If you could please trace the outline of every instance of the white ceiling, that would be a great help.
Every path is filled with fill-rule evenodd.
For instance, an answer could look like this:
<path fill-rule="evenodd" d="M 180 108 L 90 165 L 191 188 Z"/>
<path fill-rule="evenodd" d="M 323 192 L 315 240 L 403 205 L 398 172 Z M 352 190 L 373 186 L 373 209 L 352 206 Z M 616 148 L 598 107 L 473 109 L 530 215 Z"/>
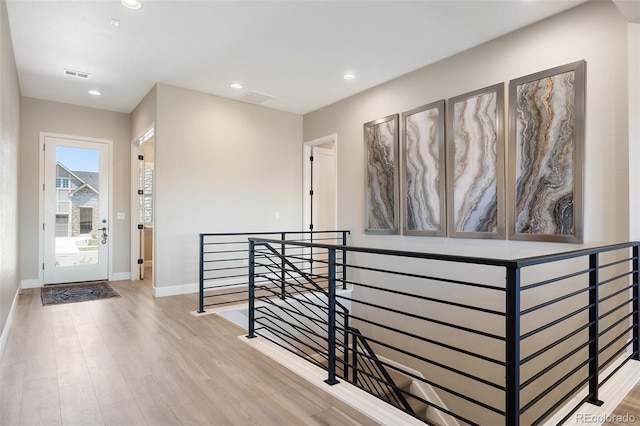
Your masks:
<path fill-rule="evenodd" d="M 219 1 L 143 0 L 143 7 L 138 10 L 127 10 L 117 1 L 77 0 L 73 1 L 41 0 L 6 0 L 22 95 L 26 96 L 129 113 L 157 82 L 236 99 L 250 91 L 272 96 L 263 106 L 304 114 L 577 5 L 586 0 L 525 0 L 319 1 Z M 64 76 L 64 68 L 91 73 L 91 78 L 85 81 Z M 346 71 L 354 72 L 358 78 L 348 81 L 341 78 Z M 244 89 L 230 89 L 232 82 L 242 82 Z M 101 90 L 102 96 L 90 96 L 88 89 Z M 118 28 L 109 25 L 112 18 L 121 21 Z"/>

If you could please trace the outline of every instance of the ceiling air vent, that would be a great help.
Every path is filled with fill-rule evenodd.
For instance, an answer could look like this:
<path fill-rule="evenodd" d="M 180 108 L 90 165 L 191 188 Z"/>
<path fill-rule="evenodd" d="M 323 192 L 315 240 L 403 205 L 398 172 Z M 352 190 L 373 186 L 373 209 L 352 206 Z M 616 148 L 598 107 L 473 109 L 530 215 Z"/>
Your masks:
<path fill-rule="evenodd" d="M 257 104 L 261 104 L 271 99 L 273 99 L 273 96 L 268 95 L 256 92 L 251 91 L 244 94 L 244 95 L 239 98 L 239 100 L 251 103 Z"/>
<path fill-rule="evenodd" d="M 74 77 L 84 79 L 89 79 L 90 77 L 90 73 L 76 71 L 65 69 L 63 74 L 70 77 Z"/>

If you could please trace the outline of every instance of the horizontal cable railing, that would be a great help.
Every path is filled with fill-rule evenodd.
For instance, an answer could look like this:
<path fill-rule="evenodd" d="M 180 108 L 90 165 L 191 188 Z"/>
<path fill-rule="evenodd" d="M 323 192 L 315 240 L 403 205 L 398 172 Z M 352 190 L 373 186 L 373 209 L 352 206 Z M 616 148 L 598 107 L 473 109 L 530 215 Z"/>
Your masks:
<path fill-rule="evenodd" d="M 249 312 L 254 312 L 248 323 L 253 325 L 250 334 L 259 334 L 281 347 L 294 353 L 323 368 L 335 371 L 335 375 L 328 379 L 328 383 L 337 383 L 336 375 L 343 378 L 401 409 L 411 410 L 411 406 L 370 347 L 365 337 L 356 329 L 348 326 L 349 309 L 329 294 L 328 277 L 335 273 L 330 270 L 330 265 L 335 265 L 337 259 L 330 260 L 329 250 L 315 250 L 312 260 L 325 268 L 324 274 L 319 272 L 320 267 L 316 267 L 313 273 L 306 272 L 294 263 L 297 255 L 292 262 L 268 244 L 254 251 L 254 280 Z M 283 275 L 287 278 L 283 291 L 269 291 L 262 283 L 264 279 L 273 280 Z M 276 275 L 274 269 L 284 264 L 285 268 Z M 328 321 L 330 311 L 336 320 Z M 340 327 L 328 327 L 337 322 Z M 330 356 L 332 349 L 337 355 Z"/>
<path fill-rule="evenodd" d="M 629 360 L 638 358 L 638 243 L 629 243 L 517 260 L 507 260 L 421 253 L 250 237 L 250 309 L 249 336 L 261 335 L 328 370 L 327 382 L 334 384 L 339 376 L 428 423 L 532 425 L 542 424 L 574 398 L 599 405 L 598 388 Z M 299 268 L 309 259 L 293 254 L 296 248 L 317 252 L 316 270 L 308 273 Z M 264 279 L 273 284 L 273 295 L 297 300 L 289 303 L 258 295 Z M 408 379 L 411 385 L 398 384 L 398 375 Z M 565 420 L 582 404 L 577 404 Z M 427 408 L 414 408 L 420 403 Z"/>
<path fill-rule="evenodd" d="M 203 233 L 199 235 L 199 250 L 200 256 L 199 279 L 199 300 L 198 313 L 204 313 L 207 308 L 221 307 L 246 302 L 249 270 L 248 237 L 276 238 L 301 242 L 346 245 L 349 231 L 341 230 L 332 231 L 287 231 L 228 233 Z M 307 273 L 313 274 L 318 265 L 314 265 L 311 259 L 315 249 L 299 247 L 289 247 L 290 252 L 286 253 L 289 259 L 306 262 L 303 268 Z M 266 294 L 272 294 L 273 287 L 278 285 L 276 281 L 268 279 L 271 275 L 262 278 L 261 289 Z M 283 252 L 286 250 L 284 245 L 280 245 L 275 248 Z M 339 258 L 344 261 L 343 252 L 339 252 Z M 280 282 L 285 278 L 281 275 Z"/>

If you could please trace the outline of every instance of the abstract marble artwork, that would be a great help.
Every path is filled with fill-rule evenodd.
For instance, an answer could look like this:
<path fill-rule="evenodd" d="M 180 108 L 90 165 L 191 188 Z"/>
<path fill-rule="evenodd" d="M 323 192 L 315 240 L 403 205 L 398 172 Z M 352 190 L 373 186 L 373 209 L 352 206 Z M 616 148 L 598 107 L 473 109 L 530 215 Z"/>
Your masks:
<path fill-rule="evenodd" d="M 515 156 L 513 177 L 515 181 L 513 223 L 512 232 L 514 239 L 531 239 L 551 241 L 580 242 L 582 238 L 582 196 L 581 192 L 584 101 L 584 74 L 585 62 L 581 61 L 511 82 L 511 97 L 512 140 L 515 145 L 512 152 Z"/>
<path fill-rule="evenodd" d="M 425 235 L 442 236 L 446 234 L 445 221 L 445 172 L 444 162 L 445 158 L 444 145 L 444 100 L 411 110 L 402 114 L 403 121 L 403 143 L 404 159 L 403 175 L 404 235 Z"/>
<path fill-rule="evenodd" d="M 504 165 L 503 154 L 504 90 L 503 83 L 450 99 L 449 103 L 448 126 L 449 148 L 449 178 L 451 195 L 449 193 L 450 236 L 486 238 L 504 238 L 504 214 L 503 187 Z"/>
<path fill-rule="evenodd" d="M 398 146 L 398 114 L 390 116 L 364 124 L 364 131 L 366 170 L 366 208 L 365 231 L 371 233 L 397 233 L 397 168 Z"/>

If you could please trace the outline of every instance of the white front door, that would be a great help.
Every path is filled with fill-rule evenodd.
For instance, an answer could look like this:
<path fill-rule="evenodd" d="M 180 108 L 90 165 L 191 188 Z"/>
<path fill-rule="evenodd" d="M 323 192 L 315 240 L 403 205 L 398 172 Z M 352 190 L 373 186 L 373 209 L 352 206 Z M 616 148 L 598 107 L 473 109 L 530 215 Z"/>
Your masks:
<path fill-rule="evenodd" d="M 44 284 L 50 284 L 104 280 L 108 280 L 108 260 L 110 239 L 109 230 L 109 146 L 107 141 L 101 142 L 70 139 L 62 137 L 44 136 L 44 152 L 43 171 L 44 183 L 43 266 Z"/>

